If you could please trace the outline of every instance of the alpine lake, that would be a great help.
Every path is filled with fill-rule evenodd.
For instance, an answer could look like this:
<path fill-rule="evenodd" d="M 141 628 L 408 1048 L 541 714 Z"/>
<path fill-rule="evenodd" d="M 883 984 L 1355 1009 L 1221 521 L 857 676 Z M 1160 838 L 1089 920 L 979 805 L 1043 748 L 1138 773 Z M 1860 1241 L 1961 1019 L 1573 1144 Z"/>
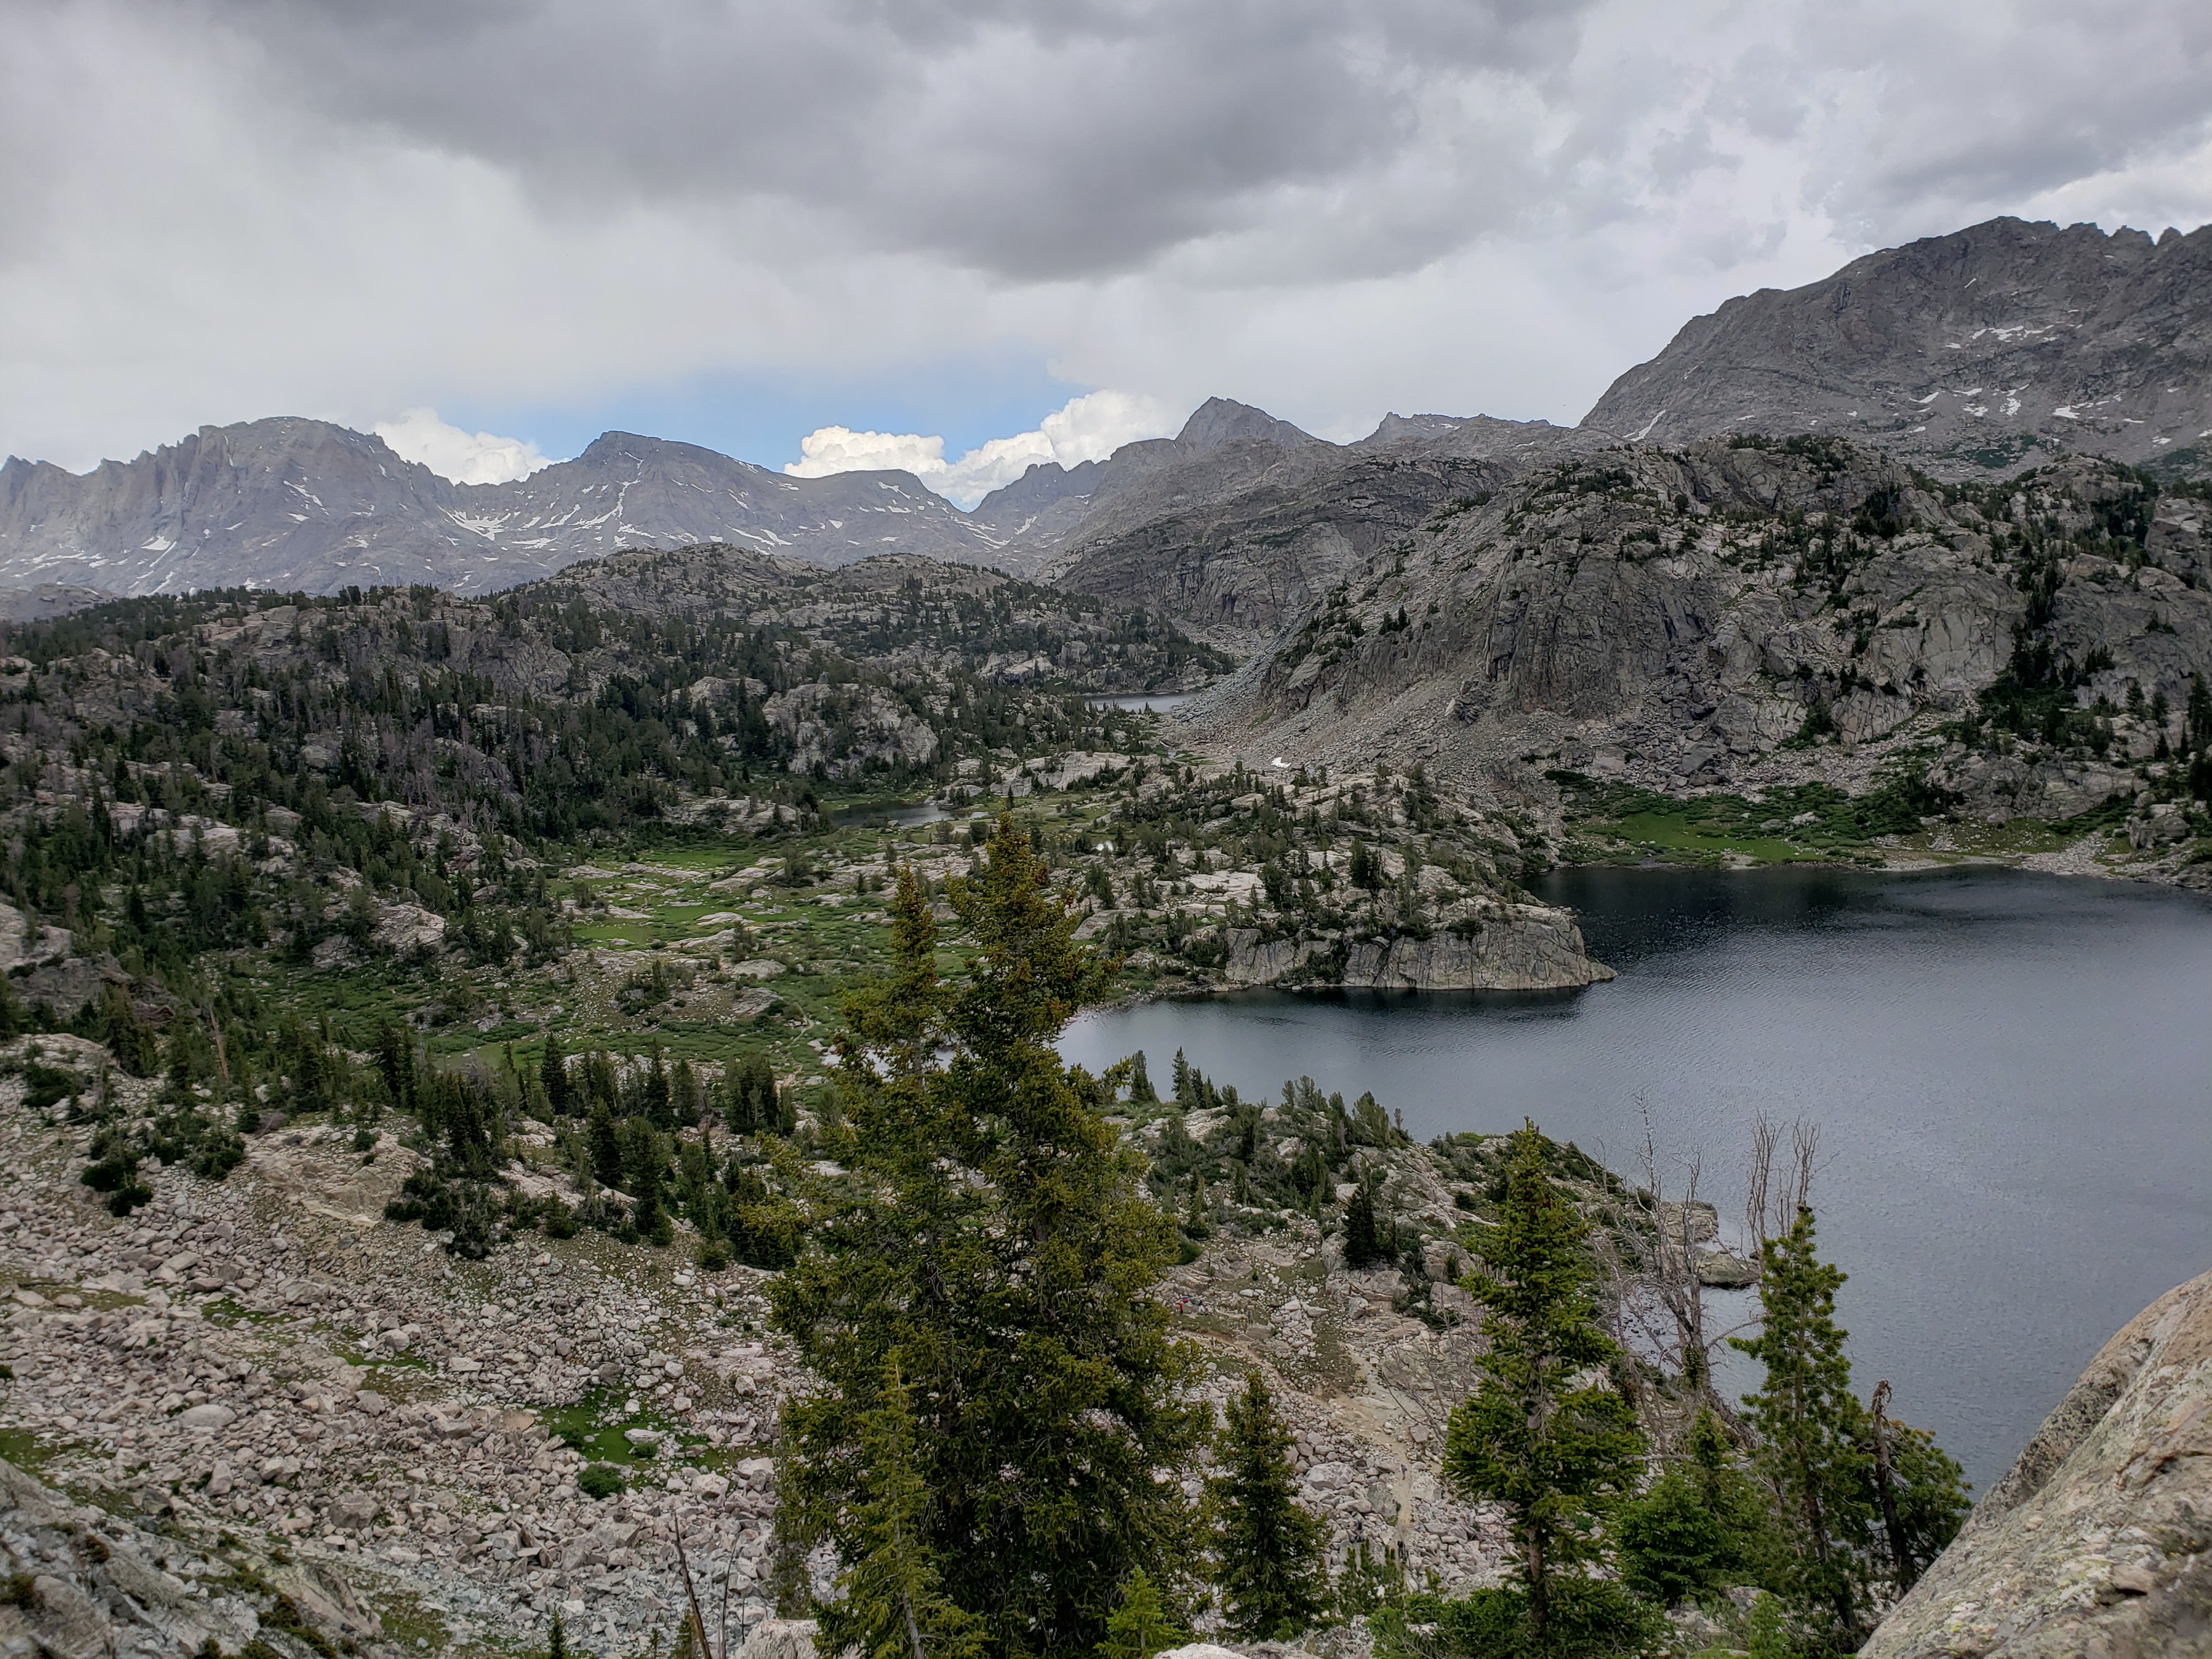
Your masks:
<path fill-rule="evenodd" d="M 1618 970 L 1616 981 L 1565 994 L 1245 994 L 1095 1010 L 1069 1029 L 1064 1051 L 1094 1069 L 1141 1048 L 1158 1081 L 1175 1052 L 1252 1098 L 1304 1073 L 1349 1099 L 1369 1090 L 1417 1137 L 1517 1127 L 1525 1117 L 1635 1180 L 1648 1116 L 1672 1196 L 1692 1157 L 1728 1238 L 1737 1239 L 1754 1119 L 1818 1125 L 1820 1156 L 1813 1194 L 1822 1253 L 1850 1274 L 1838 1300 L 1862 1397 L 1889 1379 L 1896 1415 L 1933 1431 L 1982 1492 L 1998 1478 L 2109 1336 L 2159 1294 L 2212 1267 L 2212 902 L 2167 889 L 1980 866 L 1901 874 L 1801 866 L 1739 871 L 1597 867 L 1558 872 L 1537 895 L 1577 912 L 1591 955 Z M 1709 1316 L 1730 1324 L 1756 1316 L 1756 1291 L 1710 1292 Z M 1740 1389 L 1753 1380 L 1741 1359 L 1723 1374 Z"/>

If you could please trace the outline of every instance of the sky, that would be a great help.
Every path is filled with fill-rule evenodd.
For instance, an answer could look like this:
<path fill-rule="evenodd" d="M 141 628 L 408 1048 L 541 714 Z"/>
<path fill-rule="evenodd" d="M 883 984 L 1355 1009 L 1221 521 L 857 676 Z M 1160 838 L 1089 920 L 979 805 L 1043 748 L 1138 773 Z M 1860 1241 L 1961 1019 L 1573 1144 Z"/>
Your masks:
<path fill-rule="evenodd" d="M 1577 421 L 1613 377 L 1733 294 L 1811 282 L 1863 252 L 2005 214 L 2159 231 L 2212 221 L 2212 9 L 2201 0 L 11 0 L 0 74 L 0 450 L 82 470 L 213 425 L 292 413 L 353 425 L 455 477 L 513 477 L 614 428 L 683 440 L 799 472 L 901 464 L 963 504 L 1036 459 L 1074 461 L 1173 429 L 1207 395 L 1235 397 L 1340 441 L 1365 434 L 1389 410 Z"/>

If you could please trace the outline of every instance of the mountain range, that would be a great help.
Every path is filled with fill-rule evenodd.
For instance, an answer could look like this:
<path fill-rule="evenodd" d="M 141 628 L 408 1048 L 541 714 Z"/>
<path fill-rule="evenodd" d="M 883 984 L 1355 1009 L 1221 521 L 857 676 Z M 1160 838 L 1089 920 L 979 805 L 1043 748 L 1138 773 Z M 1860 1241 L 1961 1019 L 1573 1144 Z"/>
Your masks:
<path fill-rule="evenodd" d="M 1158 609 L 1218 643 L 1250 646 L 1295 617 L 1344 571 L 1455 502 L 1473 500 L 1534 465 L 1630 446 L 1674 446 L 1732 434 L 1836 434 L 1878 448 L 1940 478 L 2005 477 L 2074 452 L 2191 475 L 2212 465 L 2212 227 L 2160 236 L 2000 219 L 1858 259 L 1821 283 L 1744 296 L 1687 324 L 1659 356 L 1622 374 L 1577 427 L 1440 415 L 1388 416 L 1368 438 L 1338 446 L 1244 404 L 1211 398 L 1174 438 L 1136 442 L 1073 468 L 1041 464 L 963 514 L 906 471 L 856 471 L 804 479 L 671 440 L 608 432 L 577 456 L 507 484 L 460 485 L 400 458 L 379 438 L 323 422 L 287 416 L 200 430 L 173 445 L 82 474 L 12 457 L 0 469 L 0 582 L 64 598 L 0 597 L 10 611 L 70 603 L 67 588 L 137 594 L 236 586 L 327 593 L 349 586 L 426 583 L 465 594 L 502 589 L 622 549 L 721 543 L 833 567 L 885 552 L 975 562 Z"/>

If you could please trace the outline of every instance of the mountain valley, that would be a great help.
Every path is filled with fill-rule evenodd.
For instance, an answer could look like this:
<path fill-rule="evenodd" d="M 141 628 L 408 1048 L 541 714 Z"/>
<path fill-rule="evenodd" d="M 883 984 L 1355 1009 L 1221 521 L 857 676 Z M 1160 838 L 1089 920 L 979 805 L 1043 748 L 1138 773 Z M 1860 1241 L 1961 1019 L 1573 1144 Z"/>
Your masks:
<path fill-rule="evenodd" d="M 1819 284 L 1734 300 L 1617 381 L 1580 426 L 1395 413 L 1349 445 L 1217 398 L 1170 437 L 1030 472 L 963 513 L 902 471 L 795 478 L 690 446 L 615 433 L 514 484 L 457 485 L 343 427 L 287 417 L 217 428 L 83 476 L 11 458 L 0 477 L 0 1654 L 317 1659 L 437 1651 L 809 1658 L 845 1514 L 806 1505 L 799 1430 L 850 1326 L 821 1311 L 836 1225 L 866 1285 L 911 1215 L 975 1218 L 960 1248 L 915 1247 L 929 1275 L 1042 1240 L 965 1339 L 1005 1376 L 1128 1313 L 1205 1420 L 1261 1376 L 1283 1422 L 1279 1473 L 1315 1522 L 1329 1620 L 1281 1659 L 1422 1659 L 1440 1620 L 1515 1581 L 1509 1505 L 1469 1498 L 1449 1437 L 1498 1340 L 1476 1297 L 1523 1200 L 1544 1212 L 1613 1337 L 1560 1370 L 1667 1460 L 1703 1443 L 1710 1493 L 1742 1495 L 1768 1443 L 1714 1383 L 1702 1291 L 1772 1285 L 1795 1214 L 1771 1143 L 1745 1225 L 1682 1194 L 1537 1133 L 1409 1136 L 1390 1103 L 1285 1078 L 1210 1079 L 1178 1053 L 1064 1066 L 1050 1043 L 1084 1005 L 1246 991 L 1510 994 L 1554 1014 L 1615 976 L 1542 877 L 1565 866 L 1973 865 L 2212 886 L 2212 228 L 2151 239 L 2003 220 L 1863 258 Z M 2207 1288 L 2198 1280 L 2130 1328 L 1966 1528 L 1957 1466 L 1900 1423 L 1917 1528 L 1865 1503 L 1834 1637 L 1885 1653 L 2056 1651 L 2087 1626 L 2167 1639 L 2199 1614 Z M 1830 1620 L 1787 1565 L 1743 1554 L 1680 1595 L 1636 1589 L 1644 1652 L 1778 1653 L 1777 1618 Z M 1027 1285 L 1083 1252 L 991 1210 L 1035 1190 L 1113 1212 L 1066 1297 Z M 1225 1442 L 1130 1485 L 1212 1517 Z M 908 1332 L 866 1433 L 903 1456 Z M 1074 1458 L 1023 1499 L 1040 1511 L 1089 1476 Z M 1227 1614 L 1193 1601 L 1177 1636 L 1228 1640 Z"/>

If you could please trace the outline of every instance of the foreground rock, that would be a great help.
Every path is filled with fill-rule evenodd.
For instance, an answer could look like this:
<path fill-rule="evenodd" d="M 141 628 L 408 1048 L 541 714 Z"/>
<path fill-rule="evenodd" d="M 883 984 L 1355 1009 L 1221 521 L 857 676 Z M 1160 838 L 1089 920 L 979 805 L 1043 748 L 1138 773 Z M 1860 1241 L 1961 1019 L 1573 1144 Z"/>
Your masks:
<path fill-rule="evenodd" d="M 1921 1656 L 2002 1656 L 2002 1659 L 2061 1659 L 2061 1656 L 2160 1656 L 2178 1659 L 2212 1655 L 2212 1273 L 2161 1297 L 2109 1342 L 2045 1423 L 2009 1474 L 1983 1500 L 1958 1538 L 1883 1623 L 1863 1651 L 1869 1659 L 1921 1659 Z"/>
<path fill-rule="evenodd" d="M 345 1578 L 319 1565 L 276 1563 L 229 1540 L 222 1551 L 208 1550 L 117 1517 L 97 1507 L 76 1504 L 11 1463 L 0 1460 L 0 1559 L 4 1559 L 9 1595 L 0 1605 L 0 1653 L 79 1659 L 134 1653 L 193 1653 L 210 1644 L 225 1653 L 275 1636 L 287 1654 L 309 1647 L 327 1654 L 334 1643 L 356 1652 L 365 1642 L 379 1655 L 392 1654 L 378 1617 L 363 1607 Z"/>

